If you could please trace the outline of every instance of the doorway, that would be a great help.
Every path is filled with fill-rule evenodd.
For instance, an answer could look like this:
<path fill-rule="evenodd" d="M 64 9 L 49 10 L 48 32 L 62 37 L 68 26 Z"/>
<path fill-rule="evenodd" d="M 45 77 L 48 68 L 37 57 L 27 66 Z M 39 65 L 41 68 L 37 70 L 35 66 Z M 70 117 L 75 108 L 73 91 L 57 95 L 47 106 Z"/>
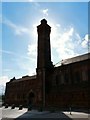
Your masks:
<path fill-rule="evenodd" d="M 34 101 L 35 95 L 33 91 L 29 91 L 31 92 L 28 94 L 28 110 L 32 110 L 32 109 L 34 105 Z"/>

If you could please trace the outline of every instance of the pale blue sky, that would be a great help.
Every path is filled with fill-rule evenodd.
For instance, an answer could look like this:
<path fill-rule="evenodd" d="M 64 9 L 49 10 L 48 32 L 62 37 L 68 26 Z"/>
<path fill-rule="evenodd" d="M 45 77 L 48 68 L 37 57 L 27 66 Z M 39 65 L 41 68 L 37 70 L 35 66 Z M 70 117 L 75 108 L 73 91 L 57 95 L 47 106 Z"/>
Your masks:
<path fill-rule="evenodd" d="M 2 83 L 15 76 L 17 78 L 21 77 L 25 75 L 31 75 L 35 74 L 37 62 L 37 31 L 36 27 L 40 24 L 40 20 L 44 18 L 47 19 L 48 23 L 51 27 L 51 42 L 52 60 L 54 64 L 64 59 L 87 53 L 88 51 L 87 45 L 88 33 L 88 3 L 86 2 L 66 2 L 68 3 L 62 2 L 41 2 L 12 2 L 13 3 L 7 2 L 3 2 L 2 5 L 2 48 L 0 51 L 0 55 L 2 51 L 2 74 L 1 78 L 3 78 L 3 82 Z"/>
<path fill-rule="evenodd" d="M 43 2 L 89 2 L 89 0 L 43 0 Z M 42 0 L 0 0 L 3 2 L 42 2 Z"/>

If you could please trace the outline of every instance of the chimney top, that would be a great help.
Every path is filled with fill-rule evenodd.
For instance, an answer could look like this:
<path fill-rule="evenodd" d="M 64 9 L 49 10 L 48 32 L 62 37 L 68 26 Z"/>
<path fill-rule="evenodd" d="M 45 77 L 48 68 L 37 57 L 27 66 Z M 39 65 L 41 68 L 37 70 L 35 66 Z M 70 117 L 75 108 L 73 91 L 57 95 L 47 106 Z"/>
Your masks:
<path fill-rule="evenodd" d="M 42 19 L 41 22 L 41 24 L 47 24 L 47 20 L 46 19 Z"/>

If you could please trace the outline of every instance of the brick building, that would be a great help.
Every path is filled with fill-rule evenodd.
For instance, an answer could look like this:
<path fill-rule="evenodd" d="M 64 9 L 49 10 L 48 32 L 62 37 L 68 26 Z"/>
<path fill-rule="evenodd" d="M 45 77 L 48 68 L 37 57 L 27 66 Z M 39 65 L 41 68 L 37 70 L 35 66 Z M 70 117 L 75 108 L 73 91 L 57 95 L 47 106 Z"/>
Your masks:
<path fill-rule="evenodd" d="M 37 62 L 36 75 L 32 76 L 23 76 L 23 77 L 19 79 L 14 79 L 16 78 L 11 79 L 10 82 L 6 83 L 5 99 L 5 103 L 8 103 L 9 105 L 16 104 L 14 105 L 19 105 L 21 104 L 25 106 L 29 104 L 31 104 L 35 107 L 44 107 L 42 108 L 49 107 L 54 107 L 59 108 L 72 106 L 75 107 L 88 107 L 88 82 L 89 74 L 88 74 L 90 71 L 90 59 L 89 54 L 90 53 L 79 56 L 77 56 L 73 58 L 66 59 L 55 65 L 52 64 L 51 57 L 50 38 L 51 27 L 48 25 L 46 20 L 45 19 L 41 20 L 41 23 L 38 27 L 37 25 L 38 39 L 38 49 Z"/>

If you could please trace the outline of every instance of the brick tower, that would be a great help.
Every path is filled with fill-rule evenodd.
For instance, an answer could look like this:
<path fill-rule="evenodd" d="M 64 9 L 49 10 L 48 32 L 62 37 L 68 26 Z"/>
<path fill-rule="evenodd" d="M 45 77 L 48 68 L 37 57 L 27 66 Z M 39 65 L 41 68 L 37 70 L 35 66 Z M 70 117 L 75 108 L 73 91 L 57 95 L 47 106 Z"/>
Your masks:
<path fill-rule="evenodd" d="M 41 23 L 38 27 L 37 25 L 38 39 L 38 46 L 37 61 L 37 78 L 40 84 L 41 92 L 41 96 L 42 100 L 41 101 L 42 107 L 45 107 L 45 99 L 47 88 L 46 90 L 49 80 L 48 82 L 48 77 L 50 72 L 53 67 L 51 60 L 51 54 L 50 41 L 50 37 L 51 27 L 48 25 L 46 20 L 44 18 L 42 21 L 41 19 Z"/>

